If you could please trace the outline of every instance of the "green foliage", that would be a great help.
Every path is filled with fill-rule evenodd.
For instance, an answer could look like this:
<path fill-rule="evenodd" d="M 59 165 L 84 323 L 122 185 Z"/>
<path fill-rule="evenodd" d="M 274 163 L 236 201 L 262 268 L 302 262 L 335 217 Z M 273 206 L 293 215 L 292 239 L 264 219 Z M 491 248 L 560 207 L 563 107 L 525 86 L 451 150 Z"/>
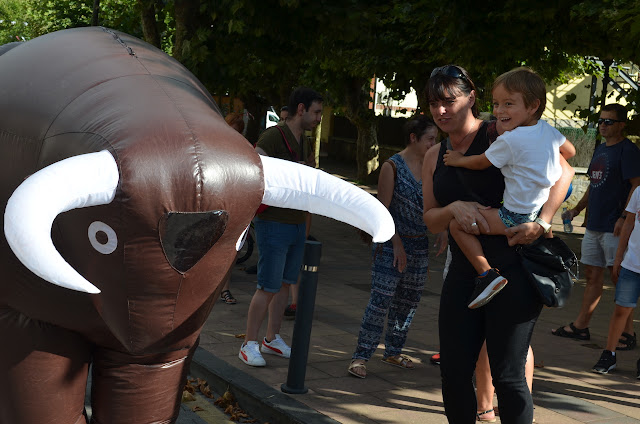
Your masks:
<path fill-rule="evenodd" d="M 566 82 L 579 75 L 604 75 L 595 58 L 608 58 L 620 63 L 637 59 L 640 47 L 640 2 L 636 0 L 533 0 L 526 2 L 511 0 L 472 3 L 467 0 L 355 0 L 302 2 L 298 0 L 257 1 L 253 0 L 101 0 L 100 24 L 142 37 L 140 13 L 151 10 L 151 24 L 157 37 L 153 40 L 188 67 L 214 95 L 239 97 L 255 116 L 261 116 L 267 105 L 283 105 L 293 87 L 305 84 L 325 93 L 326 101 L 358 125 L 363 140 L 370 144 L 358 148 L 368 155 L 375 154 L 377 141 L 371 135 L 375 126 L 369 106 L 372 99 L 371 78 L 375 76 L 383 80 L 394 99 L 403 98 L 413 87 L 418 94 L 419 109 L 427 111 L 423 90 L 432 68 L 453 62 L 468 69 L 478 88 L 477 99 L 481 110 L 491 111 L 491 84 L 498 75 L 516 66 L 529 65 L 547 81 Z M 93 0 L 0 0 L 0 13 L 29 23 L 24 32 L 26 38 L 63 28 L 90 25 Z M 14 29 L 0 23 L 0 36 L 6 42 L 15 38 Z M 587 117 L 591 114 L 586 105 L 579 105 L 578 115 Z"/>
<path fill-rule="evenodd" d="M 30 30 L 26 15 L 26 9 L 24 1 L 18 0 L 0 0 L 0 45 L 11 42 L 21 40 L 23 36 L 25 39 L 29 39 Z"/>
<path fill-rule="evenodd" d="M 1 0 L 0 11 L 3 3 L 16 3 L 20 6 L 14 9 L 22 16 L 22 20 L 27 23 L 25 27 L 25 38 L 33 38 L 51 32 L 64 29 L 91 25 L 93 10 L 93 0 L 21 0 Z M 135 6 L 135 0 L 101 0 L 100 7 L 99 24 L 138 36 L 142 36 L 139 13 Z"/>

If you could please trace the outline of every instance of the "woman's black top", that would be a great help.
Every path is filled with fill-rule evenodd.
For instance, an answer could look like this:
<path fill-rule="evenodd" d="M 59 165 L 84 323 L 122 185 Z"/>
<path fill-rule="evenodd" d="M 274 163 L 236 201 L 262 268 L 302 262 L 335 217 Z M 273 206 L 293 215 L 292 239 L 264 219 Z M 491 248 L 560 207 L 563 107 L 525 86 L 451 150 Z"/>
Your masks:
<path fill-rule="evenodd" d="M 443 161 L 443 156 L 446 151 L 446 138 L 441 144 L 436 166 L 433 177 L 433 190 L 436 201 L 443 207 L 457 200 L 478 202 L 483 205 L 499 208 L 503 199 L 504 185 L 504 179 L 499 169 L 492 166 L 481 171 L 446 166 Z M 492 267 L 496 267 L 501 271 L 512 264 L 517 258 L 514 248 L 509 247 L 505 236 L 482 236 L 478 237 L 483 247 L 484 253 Z M 465 156 L 481 154 L 487 149 L 496 136 L 495 131 L 495 123 L 483 122 Z M 453 264 L 463 275 L 468 273 L 471 280 L 477 274 L 459 249 L 452 237 L 450 237 Z"/>

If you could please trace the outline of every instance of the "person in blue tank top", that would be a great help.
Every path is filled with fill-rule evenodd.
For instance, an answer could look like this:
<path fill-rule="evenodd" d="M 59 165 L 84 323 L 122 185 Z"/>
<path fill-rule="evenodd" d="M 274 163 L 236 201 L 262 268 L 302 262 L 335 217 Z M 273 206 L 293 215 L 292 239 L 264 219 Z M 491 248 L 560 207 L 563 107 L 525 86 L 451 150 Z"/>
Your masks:
<path fill-rule="evenodd" d="M 373 256 L 371 294 L 369 302 L 365 310 L 356 348 L 348 369 L 349 374 L 359 378 L 366 378 L 366 363 L 376 350 L 387 319 L 387 333 L 385 339 L 385 351 L 382 361 L 388 364 L 406 369 L 413 369 L 414 365 L 410 358 L 402 354 L 408 331 L 421 297 L 428 270 L 428 230 L 422 219 L 423 208 L 421 171 L 423 158 L 427 150 L 436 143 L 437 129 L 433 121 L 423 115 L 405 123 L 406 148 L 382 164 L 378 185 L 378 199 L 388 208 L 396 226 L 396 233 L 389 242 L 373 245 Z M 446 234 L 439 236 L 439 255 L 446 247 Z"/>

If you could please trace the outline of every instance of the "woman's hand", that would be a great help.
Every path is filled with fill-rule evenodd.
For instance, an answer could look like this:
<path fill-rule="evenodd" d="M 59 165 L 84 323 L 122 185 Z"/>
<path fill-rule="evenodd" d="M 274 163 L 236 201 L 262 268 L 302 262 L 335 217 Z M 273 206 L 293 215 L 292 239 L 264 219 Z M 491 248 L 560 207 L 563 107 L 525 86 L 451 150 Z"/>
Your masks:
<path fill-rule="evenodd" d="M 445 251 L 448 245 L 448 230 L 447 232 L 446 230 L 441 232 L 436 235 L 436 240 L 434 244 L 434 248 L 438 249 L 437 250 L 436 256 L 438 256 Z"/>
<path fill-rule="evenodd" d="M 534 222 L 529 222 L 513 227 L 508 228 L 504 231 L 507 237 L 509 246 L 514 246 L 520 244 L 530 244 L 544 234 L 544 230 L 541 225 Z"/>
<path fill-rule="evenodd" d="M 398 236 L 394 236 L 392 240 L 394 255 L 393 266 L 397 267 L 398 271 L 402 273 L 405 271 L 407 264 L 407 259 L 405 250 L 401 240 Z"/>
<path fill-rule="evenodd" d="M 478 210 L 483 210 L 490 209 L 490 207 L 482 205 L 476 202 L 455 201 L 448 206 L 453 216 L 456 220 L 467 233 L 476 235 L 480 234 L 479 226 L 481 226 L 486 233 L 490 232 L 490 228 L 486 220 Z"/>

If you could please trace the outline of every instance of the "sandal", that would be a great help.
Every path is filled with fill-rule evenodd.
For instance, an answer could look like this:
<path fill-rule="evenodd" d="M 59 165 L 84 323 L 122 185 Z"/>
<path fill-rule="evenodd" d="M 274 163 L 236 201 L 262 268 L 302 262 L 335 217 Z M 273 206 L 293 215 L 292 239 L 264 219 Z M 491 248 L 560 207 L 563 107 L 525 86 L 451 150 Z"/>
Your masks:
<path fill-rule="evenodd" d="M 495 417 L 495 413 L 494 409 L 489 409 L 491 410 L 481 411 L 477 411 L 477 421 L 480 422 L 489 423 L 493 423 L 497 421 Z M 493 413 L 493 418 L 481 418 L 481 416 L 485 415 Z"/>
<path fill-rule="evenodd" d="M 387 357 L 382 359 L 382 362 L 395 366 L 407 369 L 413 369 L 415 368 L 411 359 L 403 355 L 399 355 L 397 356 L 393 356 Z"/>
<path fill-rule="evenodd" d="M 231 294 L 230 290 L 225 290 L 221 292 L 221 299 L 227 304 L 235 304 L 238 302 L 237 301 Z"/>
<path fill-rule="evenodd" d="M 635 348 L 637 344 L 637 336 L 635 331 L 633 335 L 629 334 L 630 333 L 622 332 L 620 340 L 619 338 L 619 343 L 623 344 L 625 346 L 621 347 L 617 347 L 615 351 L 624 351 L 631 350 Z"/>
<path fill-rule="evenodd" d="M 366 377 L 366 366 L 364 362 L 357 362 L 356 364 L 356 361 L 361 361 L 363 360 L 353 359 L 350 364 L 348 368 L 348 371 L 352 376 L 363 379 Z M 360 374 L 356 371 L 361 370 L 362 374 Z"/>
<path fill-rule="evenodd" d="M 564 329 L 564 325 L 555 330 L 552 330 L 552 334 L 561 337 L 571 338 L 579 340 L 590 340 L 590 336 L 589 327 L 581 329 L 576 328 L 572 321 L 569 325 L 571 332 Z"/>

